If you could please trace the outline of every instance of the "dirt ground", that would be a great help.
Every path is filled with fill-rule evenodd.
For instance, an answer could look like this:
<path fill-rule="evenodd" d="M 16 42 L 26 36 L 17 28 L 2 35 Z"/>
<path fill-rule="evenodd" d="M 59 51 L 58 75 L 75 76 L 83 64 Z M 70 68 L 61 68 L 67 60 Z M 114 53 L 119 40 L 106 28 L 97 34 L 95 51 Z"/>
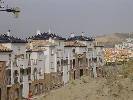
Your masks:
<path fill-rule="evenodd" d="M 107 69 L 106 71 L 107 75 L 103 78 L 90 78 L 89 76 L 85 76 L 78 80 L 74 80 L 69 82 L 68 85 L 67 85 L 63 87 L 52 91 L 46 96 L 40 96 L 35 100 L 133 100 L 133 61 L 131 61 L 125 65 L 120 67 L 115 66 L 111 67 L 106 67 Z"/>
<path fill-rule="evenodd" d="M 79 80 L 71 81 L 68 85 L 62 88 L 55 90 L 51 91 L 48 96 L 41 96 L 37 99 L 35 100 L 133 100 L 133 82 L 128 78 L 120 79 L 119 81 L 115 81 L 110 84 L 111 81 L 105 80 L 107 79 L 101 78 L 94 79 L 87 77 L 83 77 Z"/>

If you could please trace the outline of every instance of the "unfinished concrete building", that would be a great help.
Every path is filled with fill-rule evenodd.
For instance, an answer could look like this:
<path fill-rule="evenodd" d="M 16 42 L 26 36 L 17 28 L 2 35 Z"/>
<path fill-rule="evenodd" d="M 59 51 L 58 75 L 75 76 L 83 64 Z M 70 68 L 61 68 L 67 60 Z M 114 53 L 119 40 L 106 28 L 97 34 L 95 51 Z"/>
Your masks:
<path fill-rule="evenodd" d="M 6 86 L 6 62 L 2 61 L 0 61 L 0 100 L 7 100 L 7 94 L 6 91 L 7 93 Z"/>

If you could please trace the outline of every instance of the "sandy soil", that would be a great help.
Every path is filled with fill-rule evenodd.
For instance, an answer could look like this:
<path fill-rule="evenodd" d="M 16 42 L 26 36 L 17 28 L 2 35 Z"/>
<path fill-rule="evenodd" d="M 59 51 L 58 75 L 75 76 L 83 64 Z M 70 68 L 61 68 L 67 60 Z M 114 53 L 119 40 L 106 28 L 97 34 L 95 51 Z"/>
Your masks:
<path fill-rule="evenodd" d="M 51 91 L 50 94 L 44 97 L 45 96 L 41 96 L 37 99 L 35 100 L 133 100 L 133 82 L 128 78 L 123 78 L 118 80 L 118 78 L 116 81 L 112 80 L 106 80 L 105 78 L 101 78 L 93 79 L 89 77 L 83 77 L 79 80 L 71 81 L 68 85 L 59 89 Z"/>

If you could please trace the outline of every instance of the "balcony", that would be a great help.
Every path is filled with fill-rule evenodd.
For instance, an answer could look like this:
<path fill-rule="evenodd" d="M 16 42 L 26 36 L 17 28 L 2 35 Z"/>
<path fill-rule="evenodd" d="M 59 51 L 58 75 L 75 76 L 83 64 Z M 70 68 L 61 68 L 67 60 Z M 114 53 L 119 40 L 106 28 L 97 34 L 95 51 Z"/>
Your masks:
<path fill-rule="evenodd" d="M 86 65 L 88 63 L 81 61 L 79 61 L 78 64 L 81 68 L 82 67 Z"/>
<path fill-rule="evenodd" d="M 7 69 L 6 72 L 6 83 L 7 85 L 11 85 L 11 69 Z"/>
<path fill-rule="evenodd" d="M 20 82 L 23 82 L 23 76 L 20 77 Z"/>
<path fill-rule="evenodd" d="M 17 75 L 14 79 L 14 83 L 16 84 L 19 83 Z"/>
<path fill-rule="evenodd" d="M 28 60 L 26 59 L 17 59 L 16 62 L 15 62 L 17 67 L 24 68 L 24 69 L 27 68 L 28 62 Z"/>
<path fill-rule="evenodd" d="M 55 70 L 54 66 L 53 68 L 52 66 L 50 69 L 51 72 L 54 72 Z"/>
<path fill-rule="evenodd" d="M 33 77 L 34 81 L 37 80 L 38 80 L 37 75 L 38 74 L 34 74 Z"/>
<path fill-rule="evenodd" d="M 29 58 L 28 62 L 28 66 L 31 66 L 31 60 Z"/>
<path fill-rule="evenodd" d="M 31 81 L 31 75 L 28 75 L 28 81 Z"/>
<path fill-rule="evenodd" d="M 7 85 L 11 85 L 11 77 L 9 75 L 7 78 Z"/>
<path fill-rule="evenodd" d="M 11 60 L 9 61 L 7 61 L 6 65 L 6 69 L 10 69 L 11 67 Z"/>

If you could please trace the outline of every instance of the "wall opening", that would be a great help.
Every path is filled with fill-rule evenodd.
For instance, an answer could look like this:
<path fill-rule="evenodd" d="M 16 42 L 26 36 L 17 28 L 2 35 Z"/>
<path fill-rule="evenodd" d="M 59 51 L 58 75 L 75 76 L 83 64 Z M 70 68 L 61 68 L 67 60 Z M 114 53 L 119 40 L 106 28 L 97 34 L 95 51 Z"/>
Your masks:
<path fill-rule="evenodd" d="M 76 71 L 74 71 L 74 81 L 76 78 Z"/>
<path fill-rule="evenodd" d="M 7 87 L 7 100 L 9 100 L 9 97 L 10 93 L 9 95 L 10 87 Z"/>
<path fill-rule="evenodd" d="M 0 100 L 2 100 L 2 96 L 1 89 L 0 87 Z"/>
<path fill-rule="evenodd" d="M 15 100 L 19 100 L 19 90 L 18 87 L 15 91 Z"/>
<path fill-rule="evenodd" d="M 23 97 L 23 84 L 21 84 L 20 87 L 20 95 L 22 99 Z"/>
<path fill-rule="evenodd" d="M 80 69 L 80 77 L 83 76 L 83 69 Z"/>

